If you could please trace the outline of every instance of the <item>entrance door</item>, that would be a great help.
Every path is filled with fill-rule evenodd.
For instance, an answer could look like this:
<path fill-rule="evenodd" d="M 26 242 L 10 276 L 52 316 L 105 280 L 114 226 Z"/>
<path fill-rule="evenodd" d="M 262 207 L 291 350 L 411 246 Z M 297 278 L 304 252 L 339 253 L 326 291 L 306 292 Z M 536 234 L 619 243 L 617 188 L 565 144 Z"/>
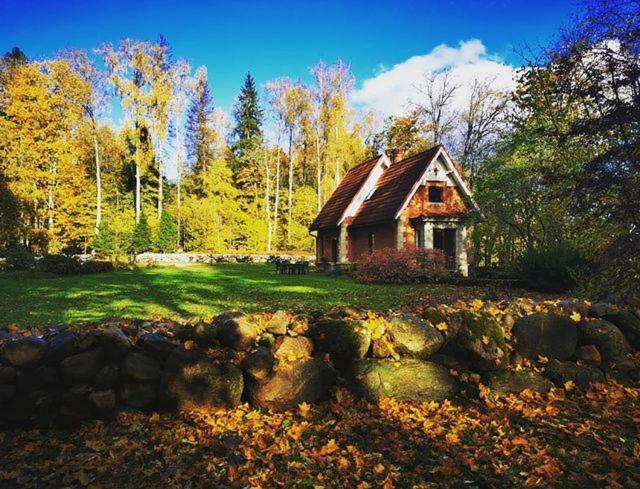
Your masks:
<path fill-rule="evenodd" d="M 433 228 L 433 248 L 443 250 L 445 255 L 447 268 L 453 271 L 456 267 L 455 257 L 456 241 L 456 229 L 451 229 L 449 228 L 443 229 Z"/>

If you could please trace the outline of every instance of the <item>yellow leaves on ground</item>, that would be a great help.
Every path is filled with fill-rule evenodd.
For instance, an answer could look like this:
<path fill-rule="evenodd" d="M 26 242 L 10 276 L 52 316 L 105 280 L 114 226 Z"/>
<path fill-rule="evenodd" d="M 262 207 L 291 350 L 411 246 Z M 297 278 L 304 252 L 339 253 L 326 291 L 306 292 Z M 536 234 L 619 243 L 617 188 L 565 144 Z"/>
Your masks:
<path fill-rule="evenodd" d="M 582 318 L 580 313 L 576 311 L 574 311 L 570 316 L 571 319 L 576 322 L 580 322 Z"/>

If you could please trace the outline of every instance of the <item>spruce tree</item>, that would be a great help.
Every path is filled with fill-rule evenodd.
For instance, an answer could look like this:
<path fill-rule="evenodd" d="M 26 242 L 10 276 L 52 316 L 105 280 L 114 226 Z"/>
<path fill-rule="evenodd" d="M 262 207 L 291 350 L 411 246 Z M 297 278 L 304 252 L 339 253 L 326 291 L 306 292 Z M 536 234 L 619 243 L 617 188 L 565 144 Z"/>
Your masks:
<path fill-rule="evenodd" d="M 130 245 L 130 253 L 135 254 L 146 252 L 150 250 L 152 246 L 152 240 L 151 231 L 144 213 L 142 213 L 139 220 L 134 229 Z"/>
<path fill-rule="evenodd" d="M 98 231 L 95 236 L 92 243 L 93 250 L 99 253 L 111 256 L 115 253 L 116 244 L 115 241 L 115 237 L 105 221 L 102 221 L 98 227 Z"/>
<path fill-rule="evenodd" d="M 262 128 L 263 110 L 260 106 L 257 91 L 253 77 L 248 73 L 233 111 L 235 125 L 232 135 L 234 140 L 232 146 L 234 157 L 231 167 L 233 174 L 234 181 L 240 190 L 245 191 L 254 183 L 258 174 L 255 159 L 255 151 L 260 145 L 262 141 Z"/>
<path fill-rule="evenodd" d="M 206 76 L 206 72 L 202 71 L 197 74 L 195 93 L 187 114 L 186 133 L 186 144 L 189 158 L 194 172 L 201 172 L 206 170 L 208 164 L 212 158 L 211 138 L 209 125 L 214 109 L 213 100 Z"/>
<path fill-rule="evenodd" d="M 163 253 L 171 253 L 176 251 L 179 238 L 178 229 L 172 217 L 168 212 L 164 211 L 161 216 L 159 228 L 156 243 L 156 248 Z"/>

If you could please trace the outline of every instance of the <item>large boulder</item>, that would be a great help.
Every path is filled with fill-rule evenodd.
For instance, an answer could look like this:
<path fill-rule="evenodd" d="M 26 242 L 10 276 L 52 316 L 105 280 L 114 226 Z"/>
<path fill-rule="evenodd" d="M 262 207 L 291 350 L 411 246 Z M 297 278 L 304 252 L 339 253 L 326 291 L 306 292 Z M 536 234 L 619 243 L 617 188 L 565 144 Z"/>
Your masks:
<path fill-rule="evenodd" d="M 133 380 L 141 382 L 151 382 L 157 380 L 161 374 L 161 368 L 157 361 L 143 353 L 132 351 L 127 354 L 122 361 L 120 371 L 126 376 Z"/>
<path fill-rule="evenodd" d="M 45 356 L 47 345 L 43 339 L 33 336 L 28 336 L 5 342 L 2 346 L 0 353 L 0 357 L 6 362 L 17 367 L 29 367 L 35 365 Z"/>
<path fill-rule="evenodd" d="M 89 399 L 93 405 L 96 410 L 98 414 L 103 416 L 108 414 L 114 410 L 116 402 L 116 396 L 114 391 L 109 389 L 110 390 L 94 391 L 89 394 Z"/>
<path fill-rule="evenodd" d="M 566 382 L 571 381 L 583 390 L 587 390 L 592 383 L 601 382 L 605 382 L 605 377 L 601 370 L 596 367 L 588 365 L 580 365 L 570 362 L 561 362 L 554 359 L 547 364 L 545 370 L 545 376 L 552 380 L 555 384 L 562 387 Z"/>
<path fill-rule="evenodd" d="M 103 355 L 99 348 L 67 357 L 60 364 L 60 370 L 65 377 L 70 380 L 80 382 L 89 381 L 93 379 L 100 369 L 102 365 Z"/>
<path fill-rule="evenodd" d="M 175 347 L 170 340 L 165 335 L 157 333 L 145 333 L 138 338 L 136 344 L 140 349 L 161 361 L 166 359 L 173 349 Z"/>
<path fill-rule="evenodd" d="M 13 382 L 16 376 L 16 368 L 12 366 L 4 365 L 0 365 L 0 384 L 10 383 Z"/>
<path fill-rule="evenodd" d="M 356 360 L 364 357 L 369 349 L 371 341 L 371 335 L 362 321 L 349 319 L 323 319 L 316 323 L 313 333 L 317 343 L 322 351 L 329 353 L 331 360 L 335 366 L 341 369 L 346 367 Z"/>
<path fill-rule="evenodd" d="M 212 344 L 216 340 L 218 332 L 218 325 L 204 322 L 199 322 L 194 325 L 191 331 L 191 337 L 197 342 L 203 344 Z"/>
<path fill-rule="evenodd" d="M 103 351 L 108 358 L 115 361 L 120 360 L 132 347 L 131 341 L 129 339 L 119 327 L 111 326 L 103 332 L 100 340 Z"/>
<path fill-rule="evenodd" d="M 151 409 L 156 404 L 157 396 L 156 388 L 153 384 L 132 382 L 130 383 L 125 383 L 120 390 L 120 398 L 124 404 L 133 408 L 143 410 Z"/>
<path fill-rule="evenodd" d="M 631 350 L 630 346 L 621 330 L 613 324 L 605 320 L 595 320 L 593 321 L 584 321 L 579 324 L 579 334 L 581 342 L 586 345 L 595 345 L 602 356 L 606 360 L 618 359 L 627 355 Z"/>
<path fill-rule="evenodd" d="M 301 359 L 308 358 L 312 355 L 314 347 L 312 340 L 306 337 L 300 336 L 295 337 L 287 336 L 282 336 L 277 339 L 274 348 L 275 357 L 280 360 L 291 361 Z"/>
<path fill-rule="evenodd" d="M 462 359 L 464 363 L 469 363 L 474 367 L 482 371 L 494 370 L 503 365 L 507 351 L 503 329 L 494 317 L 486 313 L 467 310 L 462 310 L 453 315 L 449 321 L 456 331 L 456 335 L 449 343 L 444 352 L 454 357 Z"/>
<path fill-rule="evenodd" d="M 444 338 L 432 324 L 411 313 L 403 313 L 392 316 L 389 322 L 388 331 L 392 339 L 395 351 L 402 356 L 421 359 L 427 359 L 441 347 L 444 342 Z"/>
<path fill-rule="evenodd" d="M 272 317 L 267 324 L 266 329 L 269 333 L 276 335 L 284 335 L 287 333 L 288 327 L 292 320 L 290 313 L 283 311 L 277 311 Z"/>
<path fill-rule="evenodd" d="M 94 385 L 100 389 L 109 389 L 116 386 L 118 382 L 120 376 L 119 371 L 119 367 L 114 364 L 106 365 L 99 370 L 95 377 Z"/>
<path fill-rule="evenodd" d="M 362 359 L 354 363 L 348 375 L 348 386 L 355 394 L 374 402 L 382 398 L 389 398 L 401 401 L 438 401 L 455 396 L 458 391 L 458 383 L 447 368 L 431 362 L 409 358 L 396 361 L 381 359 Z"/>
<path fill-rule="evenodd" d="M 270 377 L 261 382 L 252 382 L 248 384 L 248 397 L 253 406 L 278 411 L 282 411 L 296 408 L 301 402 L 311 403 L 322 400 L 327 397 L 331 388 L 337 380 L 337 372 L 319 359 L 312 358 L 285 365 L 274 371 Z"/>
<path fill-rule="evenodd" d="M 232 408 L 239 405 L 244 386 L 242 373 L 240 369 L 231 364 L 217 364 L 198 352 L 176 348 L 167 360 L 161 381 L 160 398 L 163 405 L 168 408 L 190 409 L 195 408 Z"/>
<path fill-rule="evenodd" d="M 44 360 L 47 364 L 56 364 L 66 357 L 76 352 L 76 345 L 77 335 L 65 328 L 49 328 L 43 337 L 43 339 L 47 342 L 48 346 Z"/>
<path fill-rule="evenodd" d="M 630 311 L 626 310 L 620 312 L 605 314 L 604 319 L 612 323 L 619 328 L 634 348 L 640 349 L 640 318 Z"/>
<path fill-rule="evenodd" d="M 566 317 L 547 313 L 536 313 L 519 318 L 514 325 L 513 332 L 517 342 L 517 350 L 525 357 L 535 360 L 540 356 L 550 359 L 566 360 L 572 356 L 576 349 L 578 337 L 577 325 L 574 321 Z"/>
<path fill-rule="evenodd" d="M 245 357 L 242 365 L 245 372 L 253 378 L 257 380 L 261 380 L 269 376 L 273 369 L 275 362 L 274 357 L 270 349 L 262 346 L 259 346 L 256 350 Z"/>
<path fill-rule="evenodd" d="M 238 351 L 246 351 L 252 348 L 258 339 L 259 331 L 255 323 L 248 316 L 242 315 L 234 315 L 227 318 L 227 314 L 217 317 L 214 323 L 219 324 L 217 332 L 218 338 L 221 344 Z"/>
<path fill-rule="evenodd" d="M 547 392 L 554 386 L 552 382 L 545 378 L 538 372 L 522 370 L 517 372 L 505 370 L 493 371 L 488 373 L 483 376 L 483 383 L 492 390 L 495 394 L 502 395 L 510 393 L 518 393 L 527 389 L 536 392 Z"/>

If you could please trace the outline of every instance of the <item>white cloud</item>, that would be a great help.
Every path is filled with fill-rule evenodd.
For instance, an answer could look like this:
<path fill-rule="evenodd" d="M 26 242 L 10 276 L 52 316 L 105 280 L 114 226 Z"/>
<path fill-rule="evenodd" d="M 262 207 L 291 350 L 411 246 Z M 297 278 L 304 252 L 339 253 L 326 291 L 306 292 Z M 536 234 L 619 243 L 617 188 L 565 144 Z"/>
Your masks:
<path fill-rule="evenodd" d="M 461 87 L 456 93 L 453 102 L 454 108 L 462 107 L 469 94 L 469 88 L 474 80 L 484 81 L 491 80 L 495 88 L 509 90 L 515 87 L 514 75 L 516 68 L 503 62 L 499 57 L 488 55 L 484 44 L 479 40 L 471 40 L 458 43 L 459 47 L 452 47 L 442 43 L 427 54 L 414 56 L 362 82 L 361 87 L 354 91 L 353 100 L 356 104 L 366 109 L 371 109 L 383 116 L 398 115 L 405 113 L 409 107 L 411 101 L 419 101 L 420 94 L 417 87 L 424 83 L 425 76 L 437 75 L 447 70 L 452 81 Z"/>

